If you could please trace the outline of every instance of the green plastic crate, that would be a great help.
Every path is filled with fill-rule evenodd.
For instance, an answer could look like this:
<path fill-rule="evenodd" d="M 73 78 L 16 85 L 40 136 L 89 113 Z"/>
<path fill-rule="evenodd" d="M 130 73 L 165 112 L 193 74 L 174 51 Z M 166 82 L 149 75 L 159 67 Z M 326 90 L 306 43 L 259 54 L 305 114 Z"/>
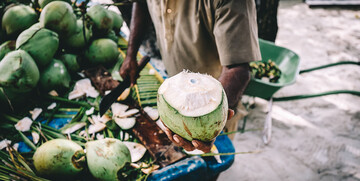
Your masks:
<path fill-rule="evenodd" d="M 262 61 L 267 62 L 270 58 L 278 66 L 282 73 L 280 79 L 275 83 L 268 82 L 260 80 L 252 77 L 244 93 L 245 95 L 259 97 L 265 99 L 270 99 L 274 93 L 283 87 L 295 83 L 297 75 L 299 74 L 299 66 L 300 60 L 298 55 L 294 52 L 286 48 L 278 46 L 273 43 L 272 42 L 260 39 L 259 41 L 261 54 L 262 56 Z"/>

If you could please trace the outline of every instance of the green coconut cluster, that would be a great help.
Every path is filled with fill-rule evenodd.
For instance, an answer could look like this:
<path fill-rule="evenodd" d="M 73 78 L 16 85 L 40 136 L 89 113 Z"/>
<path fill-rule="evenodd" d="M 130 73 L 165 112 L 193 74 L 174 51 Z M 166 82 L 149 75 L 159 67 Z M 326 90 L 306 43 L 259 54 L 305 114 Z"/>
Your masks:
<path fill-rule="evenodd" d="M 85 12 L 81 5 L 72 5 L 70 0 L 40 0 L 28 5 L 24 4 L 6 4 L 9 6 L 0 10 L 0 20 L 1 25 L 0 36 L 0 62 L 5 62 L 0 65 L 0 88 L 5 89 L 8 93 L 12 95 L 11 91 L 24 93 L 35 92 L 39 92 L 47 93 L 54 90 L 61 94 L 65 94 L 77 72 L 89 68 L 101 65 L 110 68 L 114 66 L 119 59 L 119 53 L 117 44 L 119 33 L 123 23 L 121 15 L 100 5 L 94 5 L 87 9 L 84 14 L 78 12 Z M 10 105 L 14 101 L 9 98 L 8 100 L 0 99 L 0 105 Z M 12 62 L 9 60 L 18 60 Z"/>
<path fill-rule="evenodd" d="M 54 139 L 43 144 L 37 149 L 33 156 L 33 161 L 37 174 L 50 179 L 62 180 L 67 179 L 74 179 L 78 178 L 80 174 L 85 172 L 87 169 L 96 180 L 119 180 L 119 177 L 124 169 L 126 169 L 128 164 L 131 163 L 131 157 L 130 152 L 126 145 L 119 140 L 114 138 L 106 138 L 101 140 L 89 141 L 85 144 L 86 153 L 84 153 L 84 149 L 76 143 L 72 141 L 64 139 Z"/>

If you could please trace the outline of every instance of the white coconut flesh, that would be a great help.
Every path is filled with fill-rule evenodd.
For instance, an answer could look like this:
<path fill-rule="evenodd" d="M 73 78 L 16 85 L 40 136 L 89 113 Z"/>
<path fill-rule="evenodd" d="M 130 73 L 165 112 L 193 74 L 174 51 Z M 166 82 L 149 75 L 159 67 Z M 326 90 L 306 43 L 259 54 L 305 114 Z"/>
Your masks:
<path fill-rule="evenodd" d="M 227 119 L 228 109 L 228 105 L 226 95 L 220 82 L 214 78 L 208 75 L 184 71 L 176 75 L 165 80 L 163 84 L 159 87 L 158 94 L 158 99 L 157 106 L 159 113 L 161 119 L 166 126 L 175 133 L 188 140 L 197 139 L 203 141 L 212 141 L 221 131 L 225 125 Z"/>
<path fill-rule="evenodd" d="M 147 106 L 143 108 L 144 110 L 151 119 L 155 121 L 159 118 L 159 114 L 157 109 Z"/>
<path fill-rule="evenodd" d="M 123 143 L 126 145 L 130 152 L 131 156 L 131 162 L 136 162 L 140 160 L 144 155 L 146 153 L 146 149 L 142 144 L 133 142 L 124 141 Z"/>
<path fill-rule="evenodd" d="M 185 116 L 194 117 L 205 115 L 215 110 L 219 106 L 222 101 L 223 90 L 220 82 L 215 79 L 209 75 L 194 73 L 184 71 L 168 79 L 166 79 L 160 87 L 158 91 L 159 94 L 162 95 L 169 105 L 175 109 L 181 114 Z"/>
<path fill-rule="evenodd" d="M 121 129 L 126 130 L 130 129 L 134 127 L 136 123 L 136 118 L 132 117 L 128 118 L 122 118 L 114 117 L 114 120 L 115 122 Z"/>

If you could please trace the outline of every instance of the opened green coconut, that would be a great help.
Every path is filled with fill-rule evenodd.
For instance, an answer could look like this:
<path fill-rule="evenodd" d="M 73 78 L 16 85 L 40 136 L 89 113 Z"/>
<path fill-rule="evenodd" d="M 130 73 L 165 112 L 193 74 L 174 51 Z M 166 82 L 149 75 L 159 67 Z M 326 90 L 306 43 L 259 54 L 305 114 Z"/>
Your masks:
<path fill-rule="evenodd" d="M 70 4 L 66 2 L 60 1 L 53 1 L 46 5 L 42 11 L 39 19 L 42 26 L 53 31 L 54 31 L 59 34 L 59 36 L 63 37 L 70 36 L 75 33 L 76 29 L 76 17 Z"/>
<path fill-rule="evenodd" d="M 112 138 L 105 138 L 105 139 L 87 142 L 85 148 L 86 146 L 86 155 L 88 167 L 91 174 L 98 180 L 120 180 L 122 171 L 127 168 L 128 163 L 131 163 L 131 157 L 130 152 L 125 144 L 123 144 L 120 140 Z"/>
<path fill-rule="evenodd" d="M 157 105 L 160 117 L 164 124 L 175 133 L 190 141 L 194 139 L 209 142 L 216 138 L 224 127 L 227 119 L 228 111 L 228 104 L 226 95 L 220 82 L 208 75 L 184 71 L 176 75 L 165 80 L 158 90 L 158 100 Z"/>
<path fill-rule="evenodd" d="M 5 12 L 2 18 L 2 28 L 6 31 L 7 35 L 14 36 L 14 37 L 18 36 L 21 32 L 37 22 L 38 18 L 38 17 L 35 11 L 29 6 L 22 5 L 18 5 L 10 8 Z"/>
<path fill-rule="evenodd" d="M 10 52 L 6 55 L 0 63 L 0 86 L 8 89 L 14 92 L 27 92 L 32 90 L 37 84 L 39 80 L 39 71 L 37 66 L 35 62 L 31 56 L 26 52 L 22 50 L 18 50 Z"/>
<path fill-rule="evenodd" d="M 52 90 L 62 91 L 68 89 L 70 84 L 71 78 L 71 77 L 66 67 L 62 61 L 55 59 L 53 59 L 47 67 L 42 71 L 40 75 L 39 86 L 42 91 L 49 92 Z"/>
<path fill-rule="evenodd" d="M 19 36 L 16 41 L 16 49 L 21 49 L 27 51 L 34 59 L 39 67 L 40 68 L 42 68 L 49 64 L 53 58 L 53 57 L 57 50 L 59 45 L 59 40 L 58 35 L 54 32 L 50 30 L 43 28 L 38 28 L 34 27 L 26 30 L 22 32 Z"/>
<path fill-rule="evenodd" d="M 90 41 L 90 39 L 92 35 L 91 29 L 90 29 L 85 26 L 85 37 L 84 34 L 84 29 L 83 22 L 80 18 L 78 21 L 77 19 L 77 26 L 76 30 L 74 34 L 64 39 L 64 44 L 65 42 L 66 49 L 70 50 L 75 49 L 80 49 L 85 48 L 85 47 Z"/>
<path fill-rule="evenodd" d="M 15 50 L 15 42 L 14 40 L 11 40 L 7 41 L 0 45 L 0 62 L 2 58 L 8 53 L 14 50 Z"/>
<path fill-rule="evenodd" d="M 56 179 L 61 179 L 70 178 L 74 179 L 74 176 L 78 175 L 83 169 L 83 165 L 85 164 L 85 155 L 84 151 L 81 146 L 72 141 L 64 139 L 55 139 L 48 141 L 43 144 L 39 147 L 38 147 L 33 156 L 34 164 L 37 174 L 38 174 L 47 178 Z"/>
<path fill-rule="evenodd" d="M 89 16 L 93 23 L 94 32 L 102 34 L 105 34 L 109 32 L 113 27 L 113 17 L 107 9 L 100 5 L 93 5 L 95 6 L 91 6 L 87 12 L 88 17 Z"/>
<path fill-rule="evenodd" d="M 88 60 L 91 65 L 108 64 L 114 63 L 117 59 L 120 53 L 118 50 L 117 45 L 113 40 L 108 39 L 102 38 L 104 39 L 100 39 L 94 40 L 86 51 L 85 54 L 86 59 Z"/>

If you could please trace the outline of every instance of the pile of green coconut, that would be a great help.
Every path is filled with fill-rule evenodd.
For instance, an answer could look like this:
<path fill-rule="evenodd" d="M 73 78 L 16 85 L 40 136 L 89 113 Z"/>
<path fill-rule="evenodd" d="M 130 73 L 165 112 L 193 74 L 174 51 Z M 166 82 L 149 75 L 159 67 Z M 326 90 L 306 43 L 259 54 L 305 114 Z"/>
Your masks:
<path fill-rule="evenodd" d="M 3 8 L 4 2 L 0 2 L 1 28 L 0 35 L 0 103 L 1 111 L 26 104 L 29 95 L 38 94 L 47 94 L 54 91 L 60 94 L 69 92 L 70 86 L 75 84 L 74 90 L 67 95 L 69 100 L 85 94 L 92 94 L 91 91 L 85 92 L 76 88 L 91 84 L 89 80 L 80 80 L 76 78 L 81 70 L 101 65 L 110 70 L 118 70 L 122 60 L 118 47 L 118 37 L 123 21 L 120 15 L 100 5 L 87 6 L 83 4 L 78 5 L 69 1 L 36 0 L 30 4 L 10 4 Z M 213 141 L 223 128 L 226 122 L 228 110 L 226 95 L 220 83 L 210 76 L 197 74 L 185 71 L 166 80 L 159 89 L 157 103 L 160 112 L 150 119 L 159 120 L 159 114 L 164 124 L 175 133 L 190 141 L 194 139 L 208 142 Z M 126 177 L 124 170 L 131 169 L 131 163 L 141 158 L 135 159 L 125 142 L 115 138 L 107 138 L 88 141 L 85 146 L 66 139 L 53 139 L 42 144 L 36 150 L 33 156 L 33 163 L 37 174 L 46 178 L 61 180 L 78 177 L 87 170 L 91 173 L 92 177 L 98 180 L 121 180 Z M 114 120 L 122 130 L 128 130 L 135 125 L 135 117 L 128 118 L 127 114 L 135 115 L 139 110 L 132 111 L 126 106 L 114 103 L 112 107 L 112 116 L 116 116 L 116 112 L 123 114 Z M 106 122 L 100 124 L 99 130 L 95 131 L 95 124 L 86 131 L 94 133 L 107 127 Z M 93 113 L 86 113 L 85 119 Z M 70 135 L 75 131 L 63 133 Z M 86 123 L 80 123 L 81 129 Z M 114 111 L 117 106 L 120 111 Z M 30 119 L 29 126 L 33 123 Z"/>
<path fill-rule="evenodd" d="M 20 107 L 25 105 L 28 97 L 34 94 L 46 94 L 55 90 L 58 94 L 68 92 L 81 70 L 101 65 L 107 68 L 113 67 L 122 60 L 118 47 L 118 38 L 123 22 L 121 15 L 101 5 L 93 5 L 88 7 L 83 4 L 75 4 L 68 0 L 61 1 L 45 0 L 41 0 L 26 4 L 5 4 L 9 1 L 0 2 L 0 18 L 1 22 L 0 41 L 0 101 L 1 113 L 6 109 L 12 109 L 16 106 Z M 100 140 L 90 141 L 86 143 L 85 149 L 73 141 L 65 139 L 54 139 L 45 143 L 38 147 L 33 157 L 36 173 L 47 178 L 61 180 L 75 177 L 85 170 L 89 170 L 93 177 L 100 180 L 116 180 L 121 178 L 120 170 L 128 167 L 132 160 L 129 149 L 122 141 L 112 138 L 107 138 Z"/>
<path fill-rule="evenodd" d="M 121 15 L 101 5 L 93 5 L 88 7 L 83 4 L 78 5 L 68 0 L 60 1 L 44 0 L 40 0 L 27 4 L 6 4 L 7 1 L 0 3 L 1 26 L 0 37 L 0 103 L 2 109 L 8 109 L 19 104 L 21 105 L 28 95 L 35 91 L 39 93 L 47 93 L 54 90 L 60 93 L 68 90 L 74 77 L 80 71 L 95 66 L 102 65 L 106 67 L 114 66 L 117 62 L 122 61 L 117 45 L 119 33 L 123 23 Z"/>

